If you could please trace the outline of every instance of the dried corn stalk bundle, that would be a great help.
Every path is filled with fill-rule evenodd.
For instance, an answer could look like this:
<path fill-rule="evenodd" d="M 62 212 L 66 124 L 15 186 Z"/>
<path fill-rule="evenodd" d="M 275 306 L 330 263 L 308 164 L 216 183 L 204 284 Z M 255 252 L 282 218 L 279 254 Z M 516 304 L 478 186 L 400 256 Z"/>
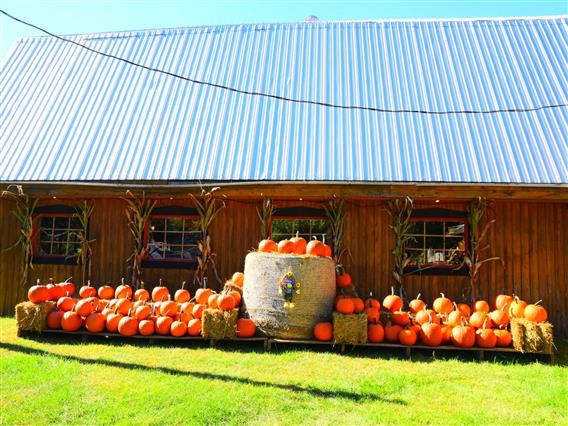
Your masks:
<path fill-rule="evenodd" d="M 23 331 L 35 331 L 40 332 L 47 327 L 47 317 L 50 311 L 56 308 L 56 303 L 51 301 L 36 304 L 28 301 L 17 304 L 15 308 L 16 322 L 18 330 Z"/>
<path fill-rule="evenodd" d="M 204 309 L 202 316 L 202 336 L 207 339 L 219 340 L 229 338 L 234 338 L 236 335 L 236 325 L 238 317 L 238 309 L 234 309 L 230 311 L 224 311 L 217 309 Z"/>
<path fill-rule="evenodd" d="M 333 326 L 334 342 L 337 344 L 350 344 L 354 345 L 367 343 L 367 317 L 365 313 L 359 314 L 346 315 L 335 312 L 333 314 Z"/>

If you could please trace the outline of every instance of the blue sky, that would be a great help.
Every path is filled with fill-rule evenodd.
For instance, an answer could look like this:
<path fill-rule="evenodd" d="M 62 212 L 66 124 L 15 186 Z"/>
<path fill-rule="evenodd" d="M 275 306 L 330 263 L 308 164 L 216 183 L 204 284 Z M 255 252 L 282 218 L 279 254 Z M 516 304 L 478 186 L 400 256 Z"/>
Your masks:
<path fill-rule="evenodd" d="M 20 18 L 59 34 L 170 27 L 226 23 L 265 22 L 284 22 L 303 21 L 307 15 L 316 15 L 321 20 L 349 20 L 405 18 L 445 18 L 552 15 L 568 14 L 568 0 L 439 0 L 435 1 L 419 0 L 313 0 L 309 1 L 291 0 L 169 0 L 151 1 L 137 0 L 0 0 L 0 8 Z M 4 56 L 15 39 L 21 36 L 35 35 L 39 32 L 0 15 L 0 57 Z"/>

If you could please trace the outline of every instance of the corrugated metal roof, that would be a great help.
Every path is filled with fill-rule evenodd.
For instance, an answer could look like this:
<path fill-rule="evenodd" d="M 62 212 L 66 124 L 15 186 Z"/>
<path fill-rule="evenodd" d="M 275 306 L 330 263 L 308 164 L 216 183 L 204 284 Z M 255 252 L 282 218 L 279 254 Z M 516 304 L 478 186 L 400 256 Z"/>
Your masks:
<path fill-rule="evenodd" d="M 568 107 L 529 112 L 468 115 L 433 115 L 346 110 L 286 102 L 197 85 L 109 59 L 50 37 L 20 38 L 0 67 L 0 181 L 230 180 L 424 182 L 549 184 L 568 182 Z M 481 110 L 534 107 L 568 103 L 568 16 L 547 18 L 449 21 L 407 21 L 333 22 L 215 26 L 79 35 L 69 38 L 102 51 L 193 78 L 243 89 L 331 103 L 396 109 L 451 110 Z"/>

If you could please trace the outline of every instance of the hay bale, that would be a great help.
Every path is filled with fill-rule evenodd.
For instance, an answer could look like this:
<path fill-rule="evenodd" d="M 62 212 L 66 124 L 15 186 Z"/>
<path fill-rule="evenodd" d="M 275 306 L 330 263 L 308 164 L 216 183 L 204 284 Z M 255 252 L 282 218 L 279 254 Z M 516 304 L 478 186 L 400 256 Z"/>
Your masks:
<path fill-rule="evenodd" d="M 511 318 L 510 323 L 511 332 L 513 344 L 514 349 L 521 352 L 525 352 L 525 339 L 524 326 L 522 320 L 515 318 Z"/>
<path fill-rule="evenodd" d="M 207 339 L 219 340 L 229 338 L 234 338 L 236 335 L 236 326 L 238 315 L 238 309 L 234 309 L 230 311 L 224 311 L 217 309 L 204 309 L 202 316 L 202 336 Z"/>
<path fill-rule="evenodd" d="M 335 312 L 333 314 L 333 327 L 334 343 L 339 344 L 349 344 L 354 345 L 367 343 L 367 317 L 365 313 L 358 314 L 346 315 Z"/>
<path fill-rule="evenodd" d="M 267 336 L 288 339 L 311 339 L 313 328 L 318 322 L 329 320 L 333 309 L 336 288 L 335 277 L 335 263 L 329 258 L 306 255 L 294 255 L 251 252 L 246 256 L 244 272 L 243 301 L 250 316 L 260 330 Z M 280 293 L 280 283 L 284 276 L 289 272 L 293 273 L 295 280 L 301 284 L 300 291 L 294 294 L 292 303 L 287 302 L 286 295 Z"/>
<path fill-rule="evenodd" d="M 56 307 L 56 303 L 51 301 L 37 304 L 28 301 L 17 304 L 15 308 L 15 314 L 17 327 L 19 331 L 35 331 L 40 332 L 47 327 L 47 315 Z"/>
<path fill-rule="evenodd" d="M 530 321 L 525 321 L 523 322 L 525 334 L 525 351 L 534 353 L 541 352 L 542 348 L 542 340 L 540 332 L 540 328 L 537 323 Z"/>
<path fill-rule="evenodd" d="M 539 327 L 541 336 L 543 343 L 541 352 L 547 354 L 552 354 L 553 350 L 553 325 L 549 322 L 542 322 L 544 323 L 539 323 Z"/>
<path fill-rule="evenodd" d="M 513 340 L 513 347 L 517 350 L 524 352 L 551 354 L 553 345 L 553 328 L 552 324 L 548 322 L 538 323 L 521 318 L 511 318 L 511 332 Z"/>

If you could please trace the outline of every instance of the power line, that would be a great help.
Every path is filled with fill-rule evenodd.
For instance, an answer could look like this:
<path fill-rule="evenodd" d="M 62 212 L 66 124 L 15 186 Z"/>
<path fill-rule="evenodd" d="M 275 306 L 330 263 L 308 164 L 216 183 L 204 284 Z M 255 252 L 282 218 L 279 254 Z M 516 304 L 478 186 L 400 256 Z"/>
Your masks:
<path fill-rule="evenodd" d="M 293 98 L 267 93 L 238 89 L 230 86 L 199 80 L 131 61 L 127 59 L 103 52 L 97 50 L 73 40 L 62 37 L 31 23 L 18 18 L 1 9 L 1 13 L 13 20 L 38 30 L 43 33 L 62 41 L 73 44 L 94 53 L 154 72 L 181 79 L 196 84 L 207 86 L 245 95 L 256 96 L 294 103 L 320 106 L 324 107 L 351 110 L 358 110 L 388 113 L 412 113 L 432 115 L 478 114 L 516 113 L 533 112 L 542 110 L 568 107 L 568 104 L 551 104 L 534 107 L 520 108 L 511 108 L 480 110 L 450 110 L 442 111 L 415 109 L 399 109 L 372 107 L 368 106 L 348 105 L 335 104 L 327 102 Z"/>

